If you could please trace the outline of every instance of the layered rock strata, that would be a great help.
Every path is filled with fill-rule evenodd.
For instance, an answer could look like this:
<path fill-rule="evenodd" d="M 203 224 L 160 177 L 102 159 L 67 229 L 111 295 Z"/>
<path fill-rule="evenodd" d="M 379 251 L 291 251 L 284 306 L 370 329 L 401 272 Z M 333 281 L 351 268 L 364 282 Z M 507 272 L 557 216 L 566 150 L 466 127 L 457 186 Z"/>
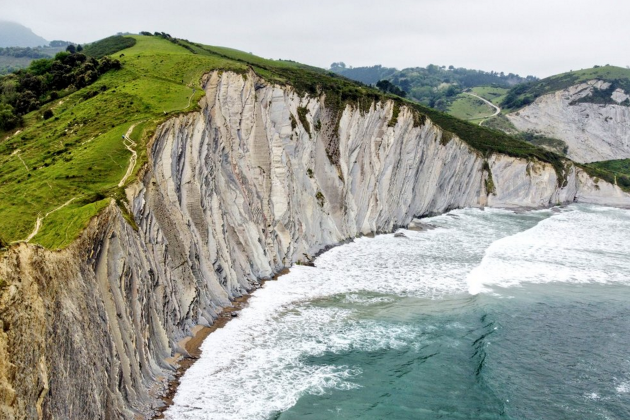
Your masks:
<path fill-rule="evenodd" d="M 613 185 L 594 181 L 569 163 L 562 183 L 551 165 L 499 155 L 484 158 L 464 142 L 403 107 L 394 119 L 394 103 L 374 103 L 368 111 L 349 106 L 337 112 L 326 107 L 325 97 L 302 97 L 289 88 L 267 84 L 252 73 L 245 76 L 215 72 L 204 78 L 206 94 L 199 111 L 171 119 L 159 128 L 149 150 L 149 164 L 140 180 L 126 190 L 137 229 L 130 227 L 114 203 L 92 221 L 78 240 L 60 252 L 22 243 L 8 250 L 0 262 L 0 318 L 0 417 L 8 419 L 38 418 L 55 419 L 129 419 L 150 417 L 165 383 L 174 370 L 173 354 L 186 351 L 178 344 L 197 324 L 211 324 L 221 308 L 279 270 L 309 258 L 323 248 L 363 234 L 391 231 L 416 217 L 468 206 L 539 207 L 577 201 L 629 206 L 630 197 Z"/>

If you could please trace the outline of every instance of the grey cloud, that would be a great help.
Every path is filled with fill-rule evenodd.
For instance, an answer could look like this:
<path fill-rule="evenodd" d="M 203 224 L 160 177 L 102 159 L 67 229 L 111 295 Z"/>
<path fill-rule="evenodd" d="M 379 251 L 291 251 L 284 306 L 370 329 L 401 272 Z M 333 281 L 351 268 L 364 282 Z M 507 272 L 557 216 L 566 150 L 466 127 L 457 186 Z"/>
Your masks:
<path fill-rule="evenodd" d="M 334 61 L 342 61 L 355 66 L 377 64 L 396 67 L 424 66 L 430 63 L 544 76 L 600 64 L 630 65 L 628 51 L 630 3 L 613 0 L 588 1 L 584 0 L 403 0 L 393 1 L 345 0 L 324 0 L 308 2 L 280 0 L 242 1 L 193 0 L 176 2 L 163 0 L 143 1 L 124 0 L 94 1 L 60 0 L 0 0 L 3 18 L 19 21 L 47 39 L 65 39 L 80 42 L 92 41 L 120 31 L 160 30 L 176 36 L 209 44 L 233 47 L 271 58 L 287 58 L 323 67 Z"/>

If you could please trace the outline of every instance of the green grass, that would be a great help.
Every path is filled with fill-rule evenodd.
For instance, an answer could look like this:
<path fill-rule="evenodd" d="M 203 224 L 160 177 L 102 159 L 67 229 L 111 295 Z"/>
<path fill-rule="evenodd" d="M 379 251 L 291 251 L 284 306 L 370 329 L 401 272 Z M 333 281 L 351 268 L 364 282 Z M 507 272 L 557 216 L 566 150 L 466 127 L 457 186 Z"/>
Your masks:
<path fill-rule="evenodd" d="M 198 57 L 181 48 L 163 40 L 146 37 L 146 43 L 141 42 L 125 51 L 122 70 L 108 73 L 91 86 L 52 103 L 26 116 L 26 128 L 20 133 L 0 142 L 0 235 L 9 242 L 24 239 L 33 229 L 38 215 L 43 215 L 74 197 L 77 201 L 47 217 L 34 241 L 50 248 L 64 247 L 73 241 L 91 218 L 99 212 L 105 197 L 115 197 L 119 195 L 117 184 L 126 171 L 130 155 L 122 143 L 121 137 L 133 122 L 144 122 L 137 126 L 132 136 L 138 143 L 139 157 L 136 172 L 146 160 L 145 142 L 157 125 L 171 114 L 186 110 L 193 86 L 198 87 L 200 76 L 209 69 L 225 64 L 223 60 Z M 105 91 L 87 100 L 83 99 L 87 90 L 100 91 L 101 86 L 106 86 Z M 50 107 L 56 116 L 45 122 L 40 115 Z M 202 93 L 199 89 L 189 108 L 194 109 Z M 29 170 L 20 161 L 21 156 Z"/>
<path fill-rule="evenodd" d="M 626 175 L 630 176 L 630 159 L 624 159 L 620 160 L 615 160 L 596 162 L 589 164 L 592 166 L 610 171 L 619 175 Z"/>
<path fill-rule="evenodd" d="M 121 137 L 133 123 L 138 124 L 131 135 L 137 143 L 138 158 L 135 173 L 146 163 L 146 143 L 159 124 L 174 115 L 198 109 L 197 101 L 204 95 L 200 85 L 201 75 L 213 70 L 226 70 L 243 74 L 251 69 L 271 82 L 291 86 L 300 94 L 317 95 L 326 92 L 326 107 L 339 117 L 346 104 L 367 110 L 375 100 L 391 99 L 397 102 L 395 109 L 405 104 L 414 110 L 414 125 L 422 125 L 427 116 L 444 129 L 457 135 L 480 153 L 486 155 L 496 152 L 518 157 L 533 158 L 552 163 L 561 174 L 563 167 L 558 156 L 496 131 L 478 127 L 432 109 L 378 91 L 323 70 L 293 62 L 268 60 L 232 49 L 195 44 L 180 40 L 181 46 L 157 36 L 131 36 L 137 42 L 132 47 L 113 53 L 123 64 L 122 69 L 105 74 L 94 84 L 46 105 L 39 110 L 25 116 L 25 128 L 18 134 L 0 133 L 0 237 L 9 242 L 25 239 L 33 229 L 38 215 L 44 215 L 75 197 L 71 204 L 49 215 L 43 222 L 42 228 L 33 241 L 49 248 L 63 248 L 75 239 L 94 216 L 113 199 L 119 202 L 124 199 L 123 190 L 116 186 L 126 171 L 131 153 L 123 146 Z M 54 117 L 45 121 L 40 117 L 46 109 L 53 109 Z M 338 151 L 326 149 L 327 154 L 333 163 L 337 163 Z M 297 116 L 303 124 L 306 116 L 303 109 Z M 194 88 L 196 93 L 188 105 Z M 95 97 L 85 93 L 96 92 Z"/>
<path fill-rule="evenodd" d="M 615 160 L 596 162 L 580 165 L 587 173 L 593 177 L 600 178 L 610 183 L 617 185 L 625 191 L 630 193 L 630 159 L 625 159 L 621 160 Z"/>
<path fill-rule="evenodd" d="M 496 105 L 499 106 L 509 90 L 508 88 L 499 87 L 495 86 L 478 86 L 471 89 L 472 92 L 482 97 Z"/>
<path fill-rule="evenodd" d="M 448 113 L 458 118 L 465 120 L 480 120 L 493 114 L 495 110 L 483 101 L 468 94 L 462 93 L 455 99 L 448 109 Z"/>
<path fill-rule="evenodd" d="M 105 56 L 114 54 L 120 51 L 131 47 L 135 45 L 136 41 L 133 37 L 112 36 L 87 45 L 84 48 L 83 53 L 89 56 L 97 58 L 101 58 Z"/>

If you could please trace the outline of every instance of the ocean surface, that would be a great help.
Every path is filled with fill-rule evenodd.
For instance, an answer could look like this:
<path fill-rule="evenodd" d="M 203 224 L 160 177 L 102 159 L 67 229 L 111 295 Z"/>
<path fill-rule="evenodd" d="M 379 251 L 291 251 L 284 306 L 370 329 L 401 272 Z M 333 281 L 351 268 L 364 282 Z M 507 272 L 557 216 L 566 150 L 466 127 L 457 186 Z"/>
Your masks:
<path fill-rule="evenodd" d="M 406 239 L 387 235 L 361 239 L 328 251 L 316 260 L 316 268 L 296 266 L 291 272 L 254 293 L 247 308 L 203 343 L 203 355 L 183 377 L 172 407 L 165 413 L 168 419 L 558 419 L 630 419 L 630 211 L 595 206 L 573 205 L 565 208 L 521 213 L 492 209 L 464 209 L 424 220 L 437 228 L 423 232 L 405 231 Z"/>

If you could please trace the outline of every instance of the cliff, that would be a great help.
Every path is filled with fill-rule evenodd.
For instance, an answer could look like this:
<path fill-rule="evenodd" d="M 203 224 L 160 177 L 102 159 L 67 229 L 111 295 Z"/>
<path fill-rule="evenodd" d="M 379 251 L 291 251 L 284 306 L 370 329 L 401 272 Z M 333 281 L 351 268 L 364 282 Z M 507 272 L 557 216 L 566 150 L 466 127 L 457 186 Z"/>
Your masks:
<path fill-rule="evenodd" d="M 201 111 L 173 118 L 160 126 L 149 148 L 149 163 L 139 181 L 127 189 L 128 206 L 137 226 L 130 226 L 114 203 L 93 220 L 77 242 L 60 252 L 22 243 L 8 250 L 0 262 L 1 293 L 0 298 L 0 415 L 6 419 L 39 418 L 143 418 L 150 415 L 175 365 L 169 357 L 185 351 L 178 344 L 197 324 L 211 324 L 222 306 L 254 287 L 259 279 L 266 278 L 298 261 L 305 261 L 325 247 L 366 233 L 391 231 L 416 217 L 468 206 L 538 207 L 578 201 L 630 206 L 630 196 L 612 185 L 592 180 L 569 162 L 561 180 L 552 165 L 500 155 L 484 157 L 460 139 L 404 107 L 396 110 L 393 102 L 375 103 L 367 110 L 348 105 L 339 112 L 325 106 L 325 97 L 302 97 L 289 88 L 268 84 L 251 73 L 244 75 L 214 72 L 205 77 Z"/>
<path fill-rule="evenodd" d="M 567 156 L 577 162 L 584 163 L 608 160 L 630 158 L 630 99 L 630 95 L 621 89 L 611 89 L 611 83 L 600 80 L 591 80 L 538 98 L 531 104 L 518 111 L 507 116 L 519 131 L 530 131 L 562 140 L 568 145 Z M 605 96 L 603 103 L 593 103 L 601 96 Z"/>

